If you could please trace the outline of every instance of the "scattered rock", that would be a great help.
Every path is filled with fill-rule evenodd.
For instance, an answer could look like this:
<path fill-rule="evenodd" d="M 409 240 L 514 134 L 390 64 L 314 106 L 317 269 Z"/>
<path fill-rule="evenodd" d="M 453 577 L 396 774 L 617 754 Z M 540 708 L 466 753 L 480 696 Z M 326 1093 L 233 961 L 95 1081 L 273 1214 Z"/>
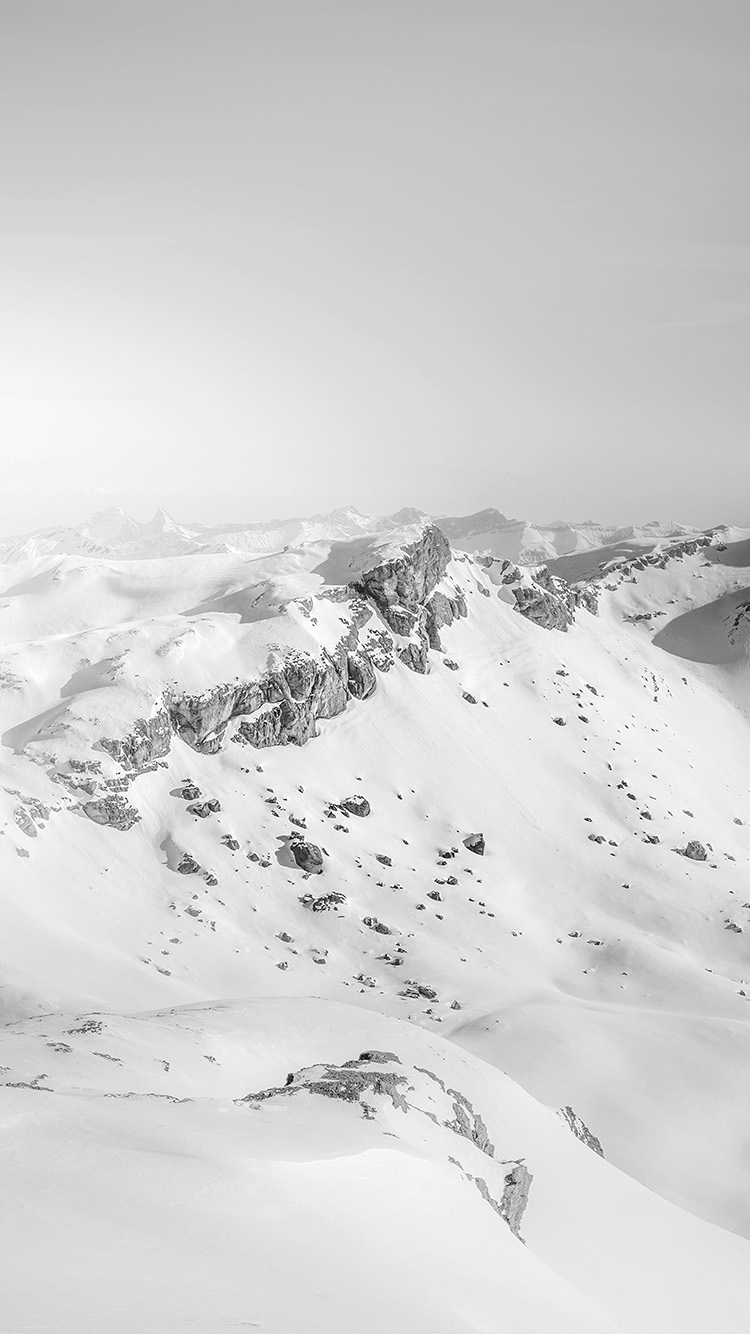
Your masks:
<path fill-rule="evenodd" d="M 198 862 L 189 854 L 185 852 L 177 866 L 177 871 L 182 875 L 186 875 L 199 873 L 201 868 Z"/>
<path fill-rule="evenodd" d="M 699 861 L 707 861 L 707 851 L 701 842 L 695 840 L 691 840 L 684 850 L 684 856 L 690 860 Z"/>
<path fill-rule="evenodd" d="M 483 856 L 485 852 L 485 839 L 483 833 L 475 833 L 464 838 L 463 843 L 467 850 L 478 855 Z"/>
<path fill-rule="evenodd" d="M 388 935 L 392 934 L 391 929 L 374 916 L 365 916 L 363 920 L 364 925 L 378 933 Z"/>

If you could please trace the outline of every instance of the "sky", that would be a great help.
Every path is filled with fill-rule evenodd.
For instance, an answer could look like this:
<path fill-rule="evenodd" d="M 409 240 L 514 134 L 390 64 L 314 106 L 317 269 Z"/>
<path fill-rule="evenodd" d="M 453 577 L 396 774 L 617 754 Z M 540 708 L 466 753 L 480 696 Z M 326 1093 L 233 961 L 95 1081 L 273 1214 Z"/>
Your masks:
<path fill-rule="evenodd" d="M 493 505 L 513 517 L 631 522 L 656 518 L 750 525 L 750 154 L 750 6 L 736 3 L 472 3 L 364 3 L 160 3 L 0 1 L 0 533 L 20 532 L 120 504 L 143 520 L 161 505 L 183 520 L 237 521 L 311 513 L 347 504 L 383 514 L 406 505 L 454 515 Z"/>

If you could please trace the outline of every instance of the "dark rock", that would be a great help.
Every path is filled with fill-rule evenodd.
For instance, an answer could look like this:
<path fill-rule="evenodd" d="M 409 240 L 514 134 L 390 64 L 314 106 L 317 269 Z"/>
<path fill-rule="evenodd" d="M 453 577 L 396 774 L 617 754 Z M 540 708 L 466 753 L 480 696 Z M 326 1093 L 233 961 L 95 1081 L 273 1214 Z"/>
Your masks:
<path fill-rule="evenodd" d="M 484 855 L 486 845 L 483 833 L 476 833 L 468 836 L 463 840 L 463 844 L 469 851 L 478 855 Z"/>
<path fill-rule="evenodd" d="M 346 897 L 343 893 L 337 892 L 333 892 L 329 894 L 315 899 L 309 904 L 312 911 L 317 913 L 325 911 L 330 911 L 346 902 Z"/>
<path fill-rule="evenodd" d="M 369 928 L 379 933 L 388 935 L 392 934 L 391 929 L 383 923 L 379 921 L 377 917 L 373 916 L 367 916 L 363 918 L 363 923 Z"/>
<path fill-rule="evenodd" d="M 340 804 L 341 808 L 347 811 L 352 815 L 364 818 L 370 815 L 371 809 L 369 802 L 362 796 L 355 795 L 344 799 Z"/>
<path fill-rule="evenodd" d="M 397 654 L 400 660 L 411 670 L 417 674 L 428 674 L 427 641 L 420 638 L 419 642 L 412 642 L 397 648 Z"/>
<path fill-rule="evenodd" d="M 204 819 L 209 817 L 213 813 L 214 807 L 208 802 L 191 803 L 187 808 L 188 813 L 198 818 Z"/>
<path fill-rule="evenodd" d="M 180 796 L 185 800 L 190 801 L 194 801 L 200 798 L 202 794 L 200 789 L 193 784 L 187 784 L 180 790 Z"/>
<path fill-rule="evenodd" d="M 370 655 L 364 649 L 347 653 L 347 685 L 349 693 L 353 698 L 361 700 L 367 699 L 374 693 L 377 683 L 373 661 Z"/>
<path fill-rule="evenodd" d="M 707 851 L 701 842 L 692 839 L 687 845 L 684 851 L 684 856 L 689 859 L 697 861 L 703 861 L 707 860 Z"/>
<path fill-rule="evenodd" d="M 323 870 L 323 855 L 321 849 L 316 845 L 301 839 L 297 839 L 290 844 L 291 853 L 298 867 L 311 874 L 321 874 Z"/>
<path fill-rule="evenodd" d="M 177 871 L 182 875 L 195 874 L 200 872 L 200 865 L 191 855 L 185 852 L 177 866 Z"/>
<path fill-rule="evenodd" d="M 427 603 L 425 609 L 426 613 L 424 627 L 431 648 L 442 652 L 442 644 L 439 632 L 442 627 L 450 626 L 457 618 L 467 616 L 467 607 L 463 593 L 456 589 L 452 598 L 440 591 L 435 591 Z"/>

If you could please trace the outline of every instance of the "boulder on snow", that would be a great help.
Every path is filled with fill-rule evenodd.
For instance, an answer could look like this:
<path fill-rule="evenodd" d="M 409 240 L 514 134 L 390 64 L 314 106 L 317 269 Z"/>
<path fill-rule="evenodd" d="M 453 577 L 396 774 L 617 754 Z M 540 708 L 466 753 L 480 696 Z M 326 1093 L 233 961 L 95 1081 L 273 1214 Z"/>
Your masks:
<path fill-rule="evenodd" d="M 188 783 L 180 790 L 180 795 L 184 800 L 193 801 L 199 799 L 201 796 L 201 790 L 194 784 Z"/>
<path fill-rule="evenodd" d="M 364 818 L 368 816 L 371 812 L 371 808 L 367 799 L 360 795 L 355 795 L 344 799 L 340 804 L 341 809 L 346 810 L 352 815 Z"/>
<path fill-rule="evenodd" d="M 291 853 L 298 867 L 311 874 L 321 874 L 323 870 L 323 855 L 321 849 L 316 845 L 301 839 L 296 839 L 290 846 Z"/>
<path fill-rule="evenodd" d="M 364 925 L 378 933 L 388 935 L 392 934 L 391 929 L 383 923 L 375 916 L 370 915 L 363 918 Z"/>
<path fill-rule="evenodd" d="M 699 861 L 703 861 L 707 860 L 707 851 L 701 842 L 692 839 L 687 845 L 684 851 L 684 856 L 692 860 Z"/>
<path fill-rule="evenodd" d="M 176 868 L 178 872 L 183 875 L 194 874 L 198 873 L 201 869 L 199 863 L 189 854 L 185 852 L 182 857 Z"/>
<path fill-rule="evenodd" d="M 346 897 L 343 893 L 337 892 L 332 893 L 313 899 L 309 906 L 313 912 L 319 913 L 325 911 L 330 911 L 339 906 L 346 903 Z"/>
<path fill-rule="evenodd" d="M 484 855 L 485 849 L 485 841 L 483 833 L 475 833 L 466 837 L 463 841 L 464 846 L 470 851 L 478 855 Z"/>

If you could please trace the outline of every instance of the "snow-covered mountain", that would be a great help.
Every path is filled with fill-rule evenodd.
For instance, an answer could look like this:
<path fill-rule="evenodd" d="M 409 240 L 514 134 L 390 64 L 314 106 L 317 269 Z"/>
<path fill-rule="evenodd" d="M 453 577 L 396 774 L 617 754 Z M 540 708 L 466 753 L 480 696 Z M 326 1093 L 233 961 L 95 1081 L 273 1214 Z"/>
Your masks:
<path fill-rule="evenodd" d="M 127 559 L 141 559 L 193 553 L 275 553 L 287 547 L 324 540 L 346 540 L 360 536 L 394 533 L 409 525 L 429 521 L 427 513 L 411 506 L 384 517 L 363 514 L 353 507 L 344 507 L 323 515 L 255 523 L 210 526 L 178 523 L 161 508 L 150 521 L 141 524 L 118 507 L 99 512 L 78 526 L 46 529 L 0 542 L 0 562 L 19 562 L 43 555 L 95 555 Z M 696 532 L 682 524 L 653 522 L 637 527 L 616 528 L 591 522 L 539 525 L 507 518 L 494 508 L 463 517 L 438 516 L 435 520 L 456 550 L 486 553 L 528 566 L 612 546 L 624 551 L 650 550 L 659 541 Z"/>
<path fill-rule="evenodd" d="M 102 516 L 77 536 L 97 549 L 12 548 L 0 570 L 0 1103 L 4 1117 L 5 1326 L 9 1329 L 216 1330 L 247 1324 L 274 1331 L 496 1331 L 584 1330 L 672 1333 L 741 1327 L 750 1294 L 750 1182 L 745 1125 L 750 1086 L 750 770 L 748 766 L 750 532 L 587 532 L 597 551 L 562 535 L 547 571 L 479 545 L 476 557 L 445 538 L 450 525 L 405 510 L 372 533 L 347 510 L 339 531 L 251 550 L 194 545 L 195 529 Z M 585 557 L 586 581 L 566 583 L 562 561 Z"/>

